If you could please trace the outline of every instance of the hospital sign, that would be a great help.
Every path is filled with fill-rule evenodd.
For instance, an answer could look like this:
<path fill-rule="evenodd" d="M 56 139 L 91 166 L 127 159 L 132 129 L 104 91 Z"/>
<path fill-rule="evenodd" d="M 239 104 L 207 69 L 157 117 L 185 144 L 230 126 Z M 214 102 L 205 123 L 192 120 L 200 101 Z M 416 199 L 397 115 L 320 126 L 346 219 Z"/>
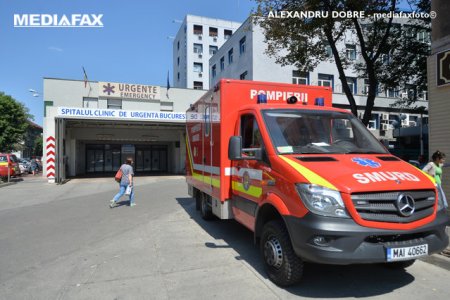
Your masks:
<path fill-rule="evenodd" d="M 98 82 L 99 97 L 112 98 L 130 99 L 145 100 L 159 100 L 161 95 L 159 86 L 155 86 L 136 84 L 119 83 L 109 82 Z"/>

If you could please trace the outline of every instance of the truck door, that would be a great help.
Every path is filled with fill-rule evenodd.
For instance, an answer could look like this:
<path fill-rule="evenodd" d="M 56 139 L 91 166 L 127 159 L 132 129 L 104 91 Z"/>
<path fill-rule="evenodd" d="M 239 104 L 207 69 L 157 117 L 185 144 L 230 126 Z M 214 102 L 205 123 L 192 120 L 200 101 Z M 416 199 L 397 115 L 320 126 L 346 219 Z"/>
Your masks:
<path fill-rule="evenodd" d="M 250 158 L 256 154 L 252 150 L 260 148 L 264 153 L 264 144 L 262 139 L 258 122 L 254 114 L 250 113 L 244 113 L 240 116 L 237 135 L 242 137 L 243 156 L 249 157 L 249 159 L 233 161 L 232 176 L 232 186 L 233 212 L 237 221 L 238 221 L 253 231 L 258 204 L 261 200 L 264 192 L 263 179 L 263 172 L 262 168 L 267 164 L 262 161 Z"/>
<path fill-rule="evenodd" d="M 211 116 L 211 104 L 209 101 L 205 101 L 204 121 L 203 124 L 203 146 L 202 144 L 203 150 L 203 182 L 207 184 L 211 190 L 212 188 L 212 175 L 213 177 L 212 170 L 212 143 L 213 139 L 212 135 Z"/>

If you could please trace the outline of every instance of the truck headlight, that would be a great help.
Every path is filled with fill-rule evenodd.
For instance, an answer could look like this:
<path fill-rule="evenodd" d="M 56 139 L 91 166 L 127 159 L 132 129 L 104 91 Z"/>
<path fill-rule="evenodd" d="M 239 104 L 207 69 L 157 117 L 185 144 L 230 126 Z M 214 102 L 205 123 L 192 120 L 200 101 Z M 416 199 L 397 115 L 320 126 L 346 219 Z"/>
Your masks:
<path fill-rule="evenodd" d="M 446 198 L 445 199 L 444 194 L 442 188 L 440 186 L 436 185 L 436 188 L 438 192 L 438 208 L 437 210 L 439 211 L 447 207 Z"/>
<path fill-rule="evenodd" d="M 319 185 L 309 184 L 296 184 L 297 190 L 299 194 L 301 199 L 305 205 L 311 212 L 319 215 L 331 217 L 350 218 L 346 210 L 341 196 L 339 191 L 332 190 Z"/>

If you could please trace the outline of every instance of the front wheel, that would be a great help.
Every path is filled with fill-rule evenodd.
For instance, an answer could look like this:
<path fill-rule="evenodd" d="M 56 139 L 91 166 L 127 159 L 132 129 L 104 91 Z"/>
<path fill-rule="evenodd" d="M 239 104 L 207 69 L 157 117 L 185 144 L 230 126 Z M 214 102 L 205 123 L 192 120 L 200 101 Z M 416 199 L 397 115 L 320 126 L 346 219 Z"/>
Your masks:
<path fill-rule="evenodd" d="M 264 225 L 261 239 L 260 250 L 264 260 L 265 268 L 270 280 L 280 286 L 288 286 L 298 283 L 301 279 L 303 272 L 303 260 L 297 256 L 294 251 L 290 240 L 288 232 L 283 223 L 278 220 L 274 221 L 271 221 Z"/>

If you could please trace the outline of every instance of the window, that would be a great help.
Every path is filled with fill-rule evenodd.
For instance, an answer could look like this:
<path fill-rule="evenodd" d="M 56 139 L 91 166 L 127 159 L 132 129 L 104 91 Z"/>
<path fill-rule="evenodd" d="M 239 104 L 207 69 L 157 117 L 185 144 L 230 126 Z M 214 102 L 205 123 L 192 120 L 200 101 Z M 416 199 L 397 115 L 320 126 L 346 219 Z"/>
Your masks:
<path fill-rule="evenodd" d="M 426 90 L 422 90 L 424 91 L 418 93 L 418 100 L 420 100 L 427 101 L 428 99 L 428 95 Z"/>
<path fill-rule="evenodd" d="M 396 98 L 399 96 L 399 92 L 398 89 L 392 88 L 388 88 L 386 91 L 386 96 L 392 98 Z"/>
<path fill-rule="evenodd" d="M 417 40 L 422 43 L 430 43 L 430 33 L 424 30 L 421 30 L 417 32 Z"/>
<path fill-rule="evenodd" d="M 209 27 L 209 36 L 212 37 L 217 37 L 218 35 L 218 29 L 213 27 Z"/>
<path fill-rule="evenodd" d="M 233 61 L 233 48 L 231 48 L 228 52 L 228 62 L 230 65 Z"/>
<path fill-rule="evenodd" d="M 177 72 L 177 79 L 179 82 L 180 78 L 180 72 Z"/>
<path fill-rule="evenodd" d="M 202 44 L 198 44 L 194 43 L 193 46 L 194 48 L 193 49 L 194 53 L 201 54 L 203 53 L 203 46 Z"/>
<path fill-rule="evenodd" d="M 177 57 L 177 66 L 179 66 L 180 62 L 180 57 Z"/>
<path fill-rule="evenodd" d="M 122 109 L 122 99 L 107 99 L 107 108 L 110 109 Z"/>
<path fill-rule="evenodd" d="M 215 54 L 218 50 L 218 47 L 216 46 L 209 46 L 209 53 L 211 56 Z"/>
<path fill-rule="evenodd" d="M 241 116 L 240 134 L 242 138 L 242 146 L 244 149 L 261 148 L 263 147 L 263 143 L 262 138 L 257 121 L 254 115 L 247 114 Z M 254 156 L 256 152 L 252 151 L 246 151 L 244 154 L 248 156 Z"/>
<path fill-rule="evenodd" d="M 368 79 L 364 79 L 363 94 L 366 95 L 368 94 L 369 90 L 369 81 Z"/>
<path fill-rule="evenodd" d="M 200 25 L 194 25 L 193 28 L 193 33 L 196 35 L 202 35 L 203 31 L 203 27 Z"/>
<path fill-rule="evenodd" d="M 314 110 L 310 111 L 290 109 L 275 111 L 267 109 L 262 111 L 263 118 L 270 138 L 277 152 L 283 154 L 320 154 L 326 153 L 341 154 L 353 152 L 354 153 L 389 153 L 356 117 L 350 114 L 332 111 L 320 110 Z"/>
<path fill-rule="evenodd" d="M 223 71 L 225 67 L 224 58 L 225 57 L 221 57 L 220 62 L 220 70 Z"/>
<path fill-rule="evenodd" d="M 292 73 L 292 83 L 295 84 L 308 85 L 309 83 L 309 74 L 308 72 L 294 71 Z"/>
<path fill-rule="evenodd" d="M 177 50 L 179 50 L 180 46 L 180 42 L 178 40 L 177 42 Z"/>
<path fill-rule="evenodd" d="M 193 84 L 193 88 L 196 89 L 202 90 L 203 88 L 203 82 L 198 81 L 194 81 Z"/>
<path fill-rule="evenodd" d="M 369 120 L 369 124 L 367 126 L 368 129 L 373 130 L 377 129 L 377 123 L 375 119 L 374 120 L 372 115 L 372 120 Z"/>
<path fill-rule="evenodd" d="M 334 76 L 333 75 L 323 74 L 318 74 L 318 84 L 319 86 L 330 87 L 334 88 L 333 87 Z"/>
<path fill-rule="evenodd" d="M 232 30 L 226 30 L 225 28 L 224 33 L 224 39 L 227 40 L 232 36 Z"/>
<path fill-rule="evenodd" d="M 331 46 L 327 44 L 328 45 L 325 45 L 326 58 L 327 57 L 332 57 L 332 51 Z"/>
<path fill-rule="evenodd" d="M 357 82 L 356 78 L 352 77 L 346 77 L 346 80 L 352 94 L 356 94 L 357 92 Z"/>
<path fill-rule="evenodd" d="M 239 50 L 241 56 L 244 52 L 245 54 L 246 46 L 246 37 L 243 37 L 239 42 Z"/>
<path fill-rule="evenodd" d="M 200 73 L 201 72 L 203 72 L 203 64 L 201 63 L 195 63 L 193 64 L 194 72 Z"/>
<path fill-rule="evenodd" d="M 244 80 L 247 79 L 248 72 L 247 71 L 243 72 L 240 76 L 240 80 Z"/>
<path fill-rule="evenodd" d="M 215 78 L 216 76 L 216 65 L 214 64 L 211 69 L 212 73 L 212 77 Z"/>
<path fill-rule="evenodd" d="M 207 106 L 205 109 L 204 117 L 205 127 L 204 135 L 207 136 L 211 135 L 210 134 L 211 128 L 211 110 L 210 106 Z"/>
<path fill-rule="evenodd" d="M 347 59 L 352 60 L 356 60 L 356 45 L 346 44 L 346 55 Z"/>
<path fill-rule="evenodd" d="M 87 97 L 83 97 L 83 107 L 86 108 L 98 108 L 98 98 Z"/>

